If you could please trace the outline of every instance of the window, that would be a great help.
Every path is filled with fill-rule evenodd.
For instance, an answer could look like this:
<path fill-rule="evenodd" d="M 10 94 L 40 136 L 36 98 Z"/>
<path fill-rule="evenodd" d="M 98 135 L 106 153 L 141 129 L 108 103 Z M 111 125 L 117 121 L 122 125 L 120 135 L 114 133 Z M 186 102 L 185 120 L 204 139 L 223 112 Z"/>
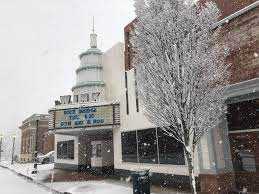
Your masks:
<path fill-rule="evenodd" d="M 156 129 L 146 129 L 148 130 L 143 130 L 137 131 L 138 141 L 139 163 L 158 163 L 157 146 L 156 133 Z"/>
<path fill-rule="evenodd" d="M 69 140 L 71 141 L 66 141 L 58 142 L 57 145 L 57 158 L 60 159 L 74 159 L 74 140 Z"/>
<path fill-rule="evenodd" d="M 95 92 L 97 93 L 93 93 L 92 96 L 92 100 L 95 102 L 99 101 L 100 93 L 101 92 Z"/>
<path fill-rule="evenodd" d="M 133 132 L 126 132 L 121 134 L 122 148 L 122 161 L 127 162 L 138 162 L 137 155 L 137 146 L 136 131 L 131 131 Z"/>
<path fill-rule="evenodd" d="M 73 99 L 74 103 L 77 103 L 78 101 L 78 95 L 74 95 Z"/>
<path fill-rule="evenodd" d="M 256 148 L 258 145 L 259 136 L 255 133 L 235 133 L 229 135 L 230 142 L 231 146 L 233 167 L 236 172 L 243 172 L 241 171 L 250 172 L 256 172 L 258 164 L 257 159 L 257 152 Z"/>
<path fill-rule="evenodd" d="M 97 144 L 96 147 L 96 155 L 97 157 L 101 157 L 102 150 L 101 149 L 101 144 Z"/>
<path fill-rule="evenodd" d="M 89 102 L 89 94 L 85 93 L 86 94 L 81 94 L 80 97 L 80 102 Z"/>
<path fill-rule="evenodd" d="M 184 165 L 185 163 L 185 158 L 184 154 L 183 145 L 171 137 L 170 137 L 163 132 L 162 129 L 158 129 L 158 138 L 159 156 L 159 160 L 161 164 L 167 164 L 180 165 Z"/>
<path fill-rule="evenodd" d="M 139 97 L 138 93 L 137 84 L 136 76 L 137 76 L 136 72 L 136 68 L 134 68 L 135 82 L 135 89 L 136 103 L 136 111 L 139 112 Z"/>
<path fill-rule="evenodd" d="M 147 129 L 122 133 L 121 137 L 122 145 L 122 159 L 124 162 L 147 163 L 155 164 L 159 163 L 162 164 L 185 165 L 185 159 L 183 145 L 172 138 L 164 134 L 162 130 L 153 128 L 151 129 Z"/>
<path fill-rule="evenodd" d="M 129 113 L 129 104 L 128 91 L 128 85 L 127 76 L 127 72 L 125 72 L 125 81 L 126 95 L 126 110 L 127 116 Z"/>
<path fill-rule="evenodd" d="M 241 102 L 233 104 L 228 105 L 228 122 L 229 130 L 231 131 L 238 130 L 242 130 L 259 128 L 259 99 L 255 100 L 253 100 Z"/>

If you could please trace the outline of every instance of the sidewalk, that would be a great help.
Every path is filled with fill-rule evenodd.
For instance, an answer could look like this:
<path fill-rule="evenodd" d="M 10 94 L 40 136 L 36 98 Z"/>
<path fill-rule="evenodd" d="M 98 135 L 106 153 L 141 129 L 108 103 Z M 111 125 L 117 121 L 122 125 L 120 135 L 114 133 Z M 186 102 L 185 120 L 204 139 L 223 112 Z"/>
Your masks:
<path fill-rule="evenodd" d="M 51 173 L 51 172 L 54 168 L 54 164 L 52 164 L 38 165 L 38 170 L 40 173 L 36 176 L 37 175 L 30 173 L 34 170 L 33 165 L 34 167 L 34 163 L 14 163 L 13 165 L 9 162 L 5 161 L 1 161 L 0 165 L 3 167 L 7 168 L 17 173 L 17 174 L 25 176 L 30 179 L 35 180 L 40 180 L 42 181 L 48 178 Z"/>
<path fill-rule="evenodd" d="M 92 177 L 85 173 L 85 176 L 81 176 L 80 174 L 74 173 L 76 177 L 82 177 L 82 181 L 73 181 L 73 179 L 69 178 L 65 181 L 65 179 L 61 179 L 57 177 L 55 179 L 55 174 L 60 174 L 54 171 L 54 164 L 38 165 L 38 174 L 32 174 L 33 168 L 33 163 L 29 163 L 23 164 L 16 163 L 12 165 L 8 162 L 1 161 L 0 166 L 8 169 L 14 172 L 18 175 L 26 178 L 41 186 L 45 187 L 49 191 L 56 194 L 103 194 L 107 193 L 118 194 L 132 194 L 132 188 L 130 183 L 125 181 L 120 181 L 108 179 L 103 180 L 101 179 L 97 179 L 93 175 Z M 188 193 L 174 191 L 169 189 L 156 187 L 152 187 L 152 191 L 156 192 L 151 194 L 186 194 Z M 89 176 L 92 179 L 88 179 Z"/>

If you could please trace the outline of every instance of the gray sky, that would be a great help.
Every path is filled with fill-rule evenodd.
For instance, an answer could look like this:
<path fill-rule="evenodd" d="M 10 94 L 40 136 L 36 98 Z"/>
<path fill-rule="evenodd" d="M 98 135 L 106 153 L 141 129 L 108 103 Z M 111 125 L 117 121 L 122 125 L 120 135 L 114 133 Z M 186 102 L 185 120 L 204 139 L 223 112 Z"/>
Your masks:
<path fill-rule="evenodd" d="M 91 30 L 92 22 L 92 17 L 95 16 L 96 30 L 98 34 L 98 46 L 104 51 L 119 41 L 123 41 L 123 29 L 125 25 L 134 19 L 134 15 L 133 0 L 0 0 L 0 87 L 1 91 L 0 100 L 1 111 L 0 128 L 0 132 L 9 129 L 17 129 L 24 119 L 34 113 L 47 113 L 48 108 L 52 107 L 55 100 L 61 95 L 69 94 L 71 88 L 75 83 L 75 70 L 79 65 L 78 55 L 89 47 L 89 34 Z"/>

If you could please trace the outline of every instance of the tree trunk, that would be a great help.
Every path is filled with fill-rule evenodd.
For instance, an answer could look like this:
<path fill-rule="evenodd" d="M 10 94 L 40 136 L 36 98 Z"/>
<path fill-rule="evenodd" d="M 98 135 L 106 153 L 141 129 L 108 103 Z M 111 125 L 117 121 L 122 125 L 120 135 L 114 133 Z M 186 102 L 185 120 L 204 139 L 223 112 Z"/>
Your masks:
<path fill-rule="evenodd" d="M 189 174 L 189 178 L 191 190 L 192 194 L 197 194 L 196 187 L 196 183 L 194 173 L 193 157 L 191 156 L 193 156 L 190 152 L 186 151 L 185 150 L 187 161 Z"/>

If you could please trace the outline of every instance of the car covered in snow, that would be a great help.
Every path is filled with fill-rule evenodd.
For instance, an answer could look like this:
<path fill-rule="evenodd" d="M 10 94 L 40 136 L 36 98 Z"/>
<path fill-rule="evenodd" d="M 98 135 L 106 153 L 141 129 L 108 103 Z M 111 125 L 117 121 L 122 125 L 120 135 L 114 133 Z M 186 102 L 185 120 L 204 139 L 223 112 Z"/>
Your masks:
<path fill-rule="evenodd" d="M 42 164 L 53 163 L 54 163 L 54 153 L 56 152 L 53 151 L 48 152 L 47 154 L 43 155 L 38 155 L 37 157 L 37 161 Z"/>

